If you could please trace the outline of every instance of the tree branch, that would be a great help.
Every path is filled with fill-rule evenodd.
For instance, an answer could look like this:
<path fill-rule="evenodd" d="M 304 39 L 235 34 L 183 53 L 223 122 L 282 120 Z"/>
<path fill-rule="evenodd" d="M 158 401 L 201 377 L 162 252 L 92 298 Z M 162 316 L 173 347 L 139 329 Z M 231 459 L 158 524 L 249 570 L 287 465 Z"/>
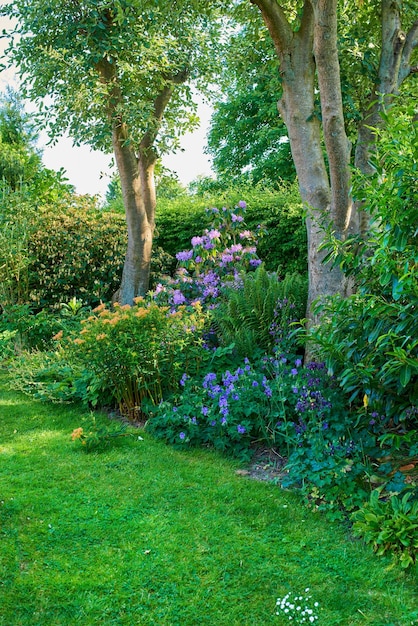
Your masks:
<path fill-rule="evenodd" d="M 398 80 L 398 89 L 409 74 L 416 72 L 416 67 L 411 67 L 410 62 L 411 56 L 413 52 L 418 45 L 418 20 L 416 20 L 407 33 L 403 49 L 399 73 Z"/>
<path fill-rule="evenodd" d="M 293 32 L 282 7 L 278 4 L 277 0 L 250 0 L 252 4 L 256 5 L 260 10 L 264 21 L 268 29 L 276 50 L 277 54 L 281 57 L 286 49 L 289 47 Z"/>
<path fill-rule="evenodd" d="M 351 147 L 345 131 L 340 75 L 340 70 L 337 45 L 338 40 L 337 23 L 337 0 L 312 0 L 315 21 L 314 32 L 314 50 L 320 94 L 324 138 L 328 156 L 332 198 L 331 212 L 336 229 L 340 235 L 344 235 L 350 221 L 351 209 L 349 161 Z"/>

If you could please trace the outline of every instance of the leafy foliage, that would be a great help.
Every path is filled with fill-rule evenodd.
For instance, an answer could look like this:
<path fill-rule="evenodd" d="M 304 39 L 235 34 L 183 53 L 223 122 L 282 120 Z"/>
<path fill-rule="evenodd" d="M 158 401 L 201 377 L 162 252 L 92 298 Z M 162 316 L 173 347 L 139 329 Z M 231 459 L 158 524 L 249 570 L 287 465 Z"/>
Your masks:
<path fill-rule="evenodd" d="M 287 273 L 297 272 L 303 274 L 307 271 L 306 230 L 303 221 L 302 207 L 296 186 L 273 191 L 260 187 L 237 186 L 233 188 L 226 188 L 221 192 L 206 194 L 202 196 L 190 196 L 168 201 L 161 199 L 157 207 L 157 224 L 156 243 L 172 256 L 190 246 L 191 239 L 202 230 L 202 226 L 210 227 L 210 214 L 205 213 L 206 207 L 236 206 L 241 199 L 245 197 L 247 206 L 245 216 L 246 224 L 249 230 L 256 232 L 258 226 L 262 224 L 268 235 L 259 240 L 257 250 L 268 271 L 279 270 L 282 277 Z"/>
<path fill-rule="evenodd" d="M 418 303 L 416 206 L 418 201 L 418 125 L 411 110 L 395 107 L 387 116 L 387 130 L 379 132 L 380 139 L 375 158 L 376 175 L 372 178 L 361 178 L 356 192 L 370 221 L 370 239 L 363 241 L 353 237 L 343 243 L 332 238 L 329 244 L 332 248 L 330 255 L 358 285 L 358 293 L 344 300 L 337 296 L 324 306 L 322 326 L 313 333 L 314 340 L 321 346 L 326 357 L 328 367 L 338 375 L 342 388 L 358 401 L 364 400 L 364 408 L 386 415 L 386 424 L 391 420 L 396 424 L 408 419 L 412 408 L 418 404 L 418 341 L 416 337 L 416 310 Z"/>
<path fill-rule="evenodd" d="M 121 440 L 122 437 L 133 436 L 133 434 L 127 431 L 127 425 L 116 421 L 99 422 L 95 417 L 92 413 L 89 420 L 84 417 L 83 426 L 74 429 L 71 435 L 72 441 L 79 443 L 86 452 L 101 451 L 108 448 Z"/>
<path fill-rule="evenodd" d="M 247 273 L 243 278 L 242 286 L 237 288 L 227 288 L 224 299 L 213 311 L 214 325 L 219 338 L 223 345 L 234 344 L 238 353 L 242 358 L 248 355 L 253 356 L 261 352 L 270 353 L 274 345 L 278 352 L 286 353 L 295 348 L 290 339 L 290 332 L 295 329 L 291 327 L 292 322 L 297 323 L 303 318 L 306 310 L 307 280 L 296 274 L 289 274 L 281 281 L 276 273 L 268 273 L 264 266 L 260 266 L 252 273 Z"/>
<path fill-rule="evenodd" d="M 354 525 L 353 527 L 356 534 L 364 538 L 367 543 L 372 543 L 375 551 L 379 556 L 392 552 L 402 567 L 406 569 L 416 562 L 418 554 L 418 500 L 413 498 L 411 493 L 405 493 L 402 497 L 394 495 L 387 500 L 380 500 L 378 490 L 374 490 L 371 494 L 368 502 L 353 514 Z"/>
<path fill-rule="evenodd" d="M 121 410 L 135 418 L 140 414 L 142 402 L 146 399 L 154 404 L 161 402 L 166 395 L 178 387 L 179 372 L 184 371 L 196 374 L 202 362 L 201 338 L 205 320 L 199 304 L 192 311 L 180 310 L 173 314 L 166 308 L 138 299 L 134 307 L 125 304 L 122 308 L 116 304 L 114 310 L 110 310 L 103 304 L 96 308 L 91 316 L 84 320 L 83 327 L 78 336 L 71 338 L 62 345 L 70 363 L 74 362 L 90 373 L 91 379 L 85 400 L 95 403 L 102 403 L 104 398 L 110 398 L 118 403 Z"/>

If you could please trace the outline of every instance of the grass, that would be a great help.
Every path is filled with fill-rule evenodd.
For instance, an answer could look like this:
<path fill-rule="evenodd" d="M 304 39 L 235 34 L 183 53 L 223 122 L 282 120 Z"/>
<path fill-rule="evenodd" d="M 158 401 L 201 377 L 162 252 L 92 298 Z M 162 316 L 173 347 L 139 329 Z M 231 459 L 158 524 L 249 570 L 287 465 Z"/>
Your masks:
<path fill-rule="evenodd" d="M 86 415 L 79 407 L 42 404 L 6 389 L 6 376 L 0 376 L 0 624 L 6 626 L 98 625 L 219 626 L 264 626 L 290 623 L 275 615 L 275 600 L 288 592 L 303 593 L 308 586 L 314 600 L 320 604 L 318 625 L 343 625 L 405 626 L 418 623 L 417 570 L 407 573 L 391 567 L 391 560 L 375 557 L 367 546 L 352 538 L 348 530 L 303 507 L 297 495 L 271 485 L 236 476 L 237 464 L 206 451 L 184 451 L 172 449 L 142 433 L 142 442 L 135 436 L 104 452 L 87 454 L 70 439 L 70 434 Z"/>

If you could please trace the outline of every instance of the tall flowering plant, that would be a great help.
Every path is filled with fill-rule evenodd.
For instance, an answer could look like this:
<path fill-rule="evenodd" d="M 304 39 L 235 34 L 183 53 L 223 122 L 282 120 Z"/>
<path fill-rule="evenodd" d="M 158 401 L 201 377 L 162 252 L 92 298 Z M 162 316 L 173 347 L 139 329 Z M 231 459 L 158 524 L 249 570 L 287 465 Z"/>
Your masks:
<path fill-rule="evenodd" d="M 181 251 L 176 255 L 179 265 L 176 275 L 173 279 L 167 279 L 164 284 L 160 282 L 154 291 L 153 296 L 157 302 L 167 304 L 175 308 L 182 305 L 187 305 L 198 300 L 206 307 L 211 308 L 215 305 L 225 286 L 239 285 L 241 280 L 241 274 L 260 265 L 262 261 L 258 258 L 256 249 L 258 238 L 263 235 L 263 228 L 259 226 L 256 234 L 245 228 L 244 216 L 247 203 L 240 201 L 236 207 L 232 210 L 225 207 L 221 209 L 213 208 L 206 210 L 211 219 L 211 227 L 205 230 L 204 234 L 191 238 L 191 249 Z"/>

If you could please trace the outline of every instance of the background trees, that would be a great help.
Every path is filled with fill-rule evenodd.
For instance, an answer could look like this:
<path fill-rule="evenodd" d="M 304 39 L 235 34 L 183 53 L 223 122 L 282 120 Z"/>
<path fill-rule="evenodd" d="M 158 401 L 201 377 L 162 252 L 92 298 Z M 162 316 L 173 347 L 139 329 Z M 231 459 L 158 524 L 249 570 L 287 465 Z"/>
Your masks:
<path fill-rule="evenodd" d="M 147 292 L 155 217 L 155 195 L 154 170 L 158 154 L 171 148 L 184 130 L 196 123 L 191 94 L 190 82 L 204 75 L 207 81 L 215 65 L 215 47 L 218 25 L 213 13 L 200 2 L 163 3 L 122 0 L 115 2 L 84 0 L 70 2 L 38 0 L 28 3 L 18 0 L 3 8 L 3 12 L 17 20 L 16 32 L 20 35 L 10 52 L 20 71 L 26 95 L 43 107 L 49 129 L 54 137 L 67 129 L 76 142 L 84 142 L 106 151 L 113 151 L 120 175 L 128 230 L 128 245 L 119 297 L 122 303 L 132 302 L 134 297 Z"/>
<path fill-rule="evenodd" d="M 369 40 L 361 20 L 361 6 L 351 7 L 333 0 L 306 0 L 290 7 L 286 3 L 275 0 L 251 0 L 259 9 L 274 44 L 280 67 L 281 90 L 279 94 L 278 108 L 287 128 L 302 198 L 308 209 L 307 224 L 310 292 L 308 310 L 312 301 L 327 294 L 344 293 L 344 277 L 337 267 L 326 266 L 321 248 L 324 222 L 330 222 L 338 238 L 344 239 L 351 231 L 358 231 L 360 227 L 358 214 L 352 204 L 350 188 L 351 149 L 343 104 L 352 102 L 358 110 L 359 121 L 355 163 L 364 171 L 367 167 L 375 136 L 369 125 L 379 123 L 379 113 L 384 102 L 388 102 L 393 94 L 397 92 L 406 78 L 416 71 L 412 65 L 414 52 L 418 43 L 418 21 L 414 21 L 413 3 L 402 3 L 385 0 L 374 4 L 374 12 L 379 14 L 380 40 L 377 44 L 375 32 Z M 343 98 L 340 61 L 341 32 L 347 33 L 345 42 L 352 42 L 346 50 L 351 56 L 354 64 L 357 56 L 357 72 L 350 68 L 351 88 L 362 87 L 365 98 L 362 102 L 346 93 Z M 367 76 L 368 87 L 364 88 L 364 60 L 367 56 L 371 70 Z M 374 23 L 368 8 L 364 20 Z M 351 22 L 355 28 L 350 32 Z"/>

